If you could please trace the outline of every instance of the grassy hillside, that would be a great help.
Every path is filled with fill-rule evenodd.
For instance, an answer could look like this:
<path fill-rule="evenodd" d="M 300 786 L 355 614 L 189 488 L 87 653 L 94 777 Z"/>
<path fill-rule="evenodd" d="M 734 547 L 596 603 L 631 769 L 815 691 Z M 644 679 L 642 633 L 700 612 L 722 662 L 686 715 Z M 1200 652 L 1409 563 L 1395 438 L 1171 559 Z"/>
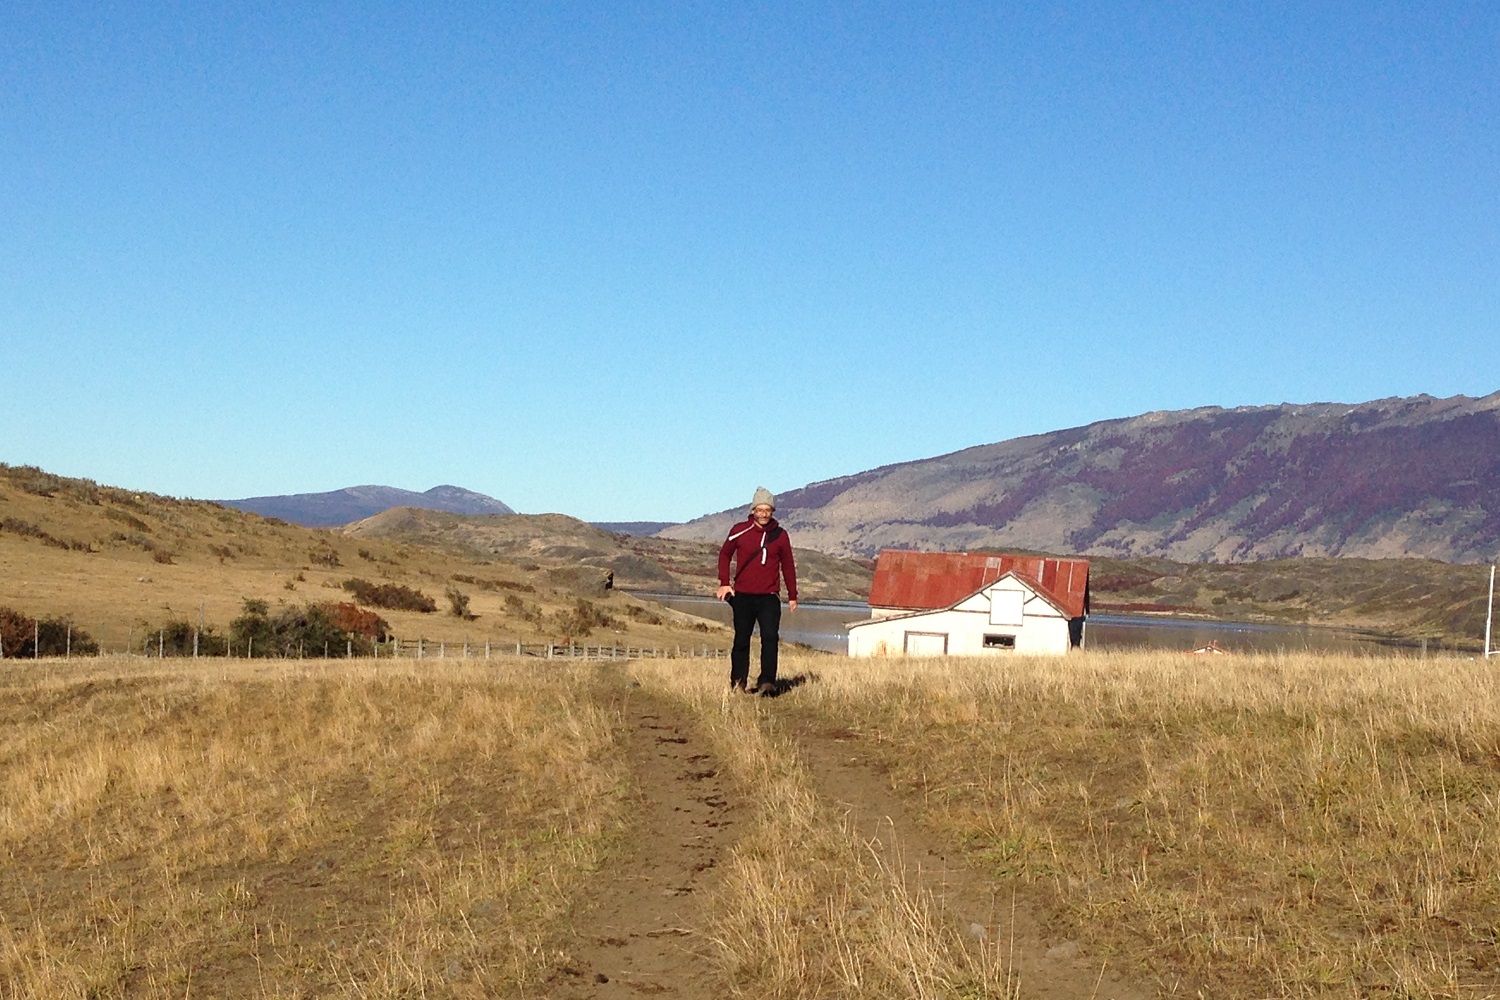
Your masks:
<path fill-rule="evenodd" d="M 344 534 L 357 538 L 379 538 L 451 552 L 472 559 L 502 558 L 534 568 L 592 567 L 613 573 L 616 585 L 627 588 L 682 593 L 711 593 L 716 585 L 718 543 L 677 541 L 612 533 L 562 514 L 478 516 L 460 515 L 415 508 L 395 508 L 343 528 Z M 804 600 L 862 600 L 868 595 L 873 566 L 869 561 L 836 558 L 801 547 L 796 553 L 800 595 Z"/>
<path fill-rule="evenodd" d="M 272 614 L 310 604 L 354 601 L 344 584 L 351 579 L 405 587 L 433 599 L 435 612 L 373 608 L 402 640 L 425 639 L 455 647 L 464 644 L 581 641 L 645 645 L 723 645 L 720 627 L 602 588 L 603 572 L 559 551 L 518 559 L 299 527 L 209 503 L 136 492 L 51 475 L 34 469 L 0 466 L 0 605 L 29 616 L 70 621 L 116 651 L 173 622 L 203 623 L 223 636 L 248 599 L 265 602 Z M 450 589 L 468 599 L 467 617 L 451 614 Z"/>

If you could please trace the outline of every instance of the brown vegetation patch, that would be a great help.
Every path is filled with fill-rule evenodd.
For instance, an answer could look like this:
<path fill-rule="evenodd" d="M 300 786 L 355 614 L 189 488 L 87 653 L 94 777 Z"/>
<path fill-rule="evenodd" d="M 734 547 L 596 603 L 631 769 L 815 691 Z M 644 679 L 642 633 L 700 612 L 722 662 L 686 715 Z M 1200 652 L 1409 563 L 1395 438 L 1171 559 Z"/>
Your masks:
<path fill-rule="evenodd" d="M 618 823 L 621 783 L 612 718 L 598 708 L 585 674 L 382 669 L 283 665 L 215 674 L 141 673 L 130 667 L 53 669 L 0 675 L 0 866 L 0 983 L 10 998 L 238 996 L 515 996 L 546 977 L 555 955 L 541 948 Z"/>

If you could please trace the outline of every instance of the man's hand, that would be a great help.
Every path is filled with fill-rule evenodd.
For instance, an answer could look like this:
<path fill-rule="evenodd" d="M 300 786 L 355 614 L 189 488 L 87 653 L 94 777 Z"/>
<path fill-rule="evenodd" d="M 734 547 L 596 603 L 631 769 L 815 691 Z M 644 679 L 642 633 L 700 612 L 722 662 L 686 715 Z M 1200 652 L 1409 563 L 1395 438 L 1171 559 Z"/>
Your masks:
<path fill-rule="evenodd" d="M 797 610 L 798 604 L 797 600 L 794 599 L 789 601 L 788 607 L 790 612 L 794 612 Z"/>
<path fill-rule="evenodd" d="M 716 599 L 723 602 L 728 596 L 734 595 L 734 590 L 732 586 L 722 585 L 717 588 Z"/>

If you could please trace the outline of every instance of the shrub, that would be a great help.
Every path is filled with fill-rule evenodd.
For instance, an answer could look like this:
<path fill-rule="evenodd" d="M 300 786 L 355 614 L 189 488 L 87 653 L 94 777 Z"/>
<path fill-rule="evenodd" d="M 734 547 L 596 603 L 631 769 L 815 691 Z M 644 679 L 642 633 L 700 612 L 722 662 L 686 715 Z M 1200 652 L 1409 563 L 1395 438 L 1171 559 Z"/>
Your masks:
<path fill-rule="evenodd" d="M 663 618 L 658 614 L 638 605 L 631 604 L 625 606 L 624 613 L 631 620 L 650 625 L 659 625 L 663 623 Z"/>
<path fill-rule="evenodd" d="M 186 621 L 173 621 L 158 627 L 154 630 L 148 629 L 144 649 L 148 655 L 158 654 L 170 657 L 191 657 L 194 653 L 195 626 Z M 224 656 L 228 650 L 228 639 L 209 627 L 197 633 L 197 651 L 200 656 Z"/>
<path fill-rule="evenodd" d="M 358 603 L 394 610 L 407 610 L 429 613 L 437 611 L 436 602 L 430 597 L 404 585 L 390 584 L 374 584 L 358 578 L 351 578 L 343 582 L 343 588 L 354 595 Z"/>
<path fill-rule="evenodd" d="M 245 600 L 242 615 L 231 623 L 231 639 L 237 653 L 260 657 L 324 656 L 344 657 L 352 640 L 354 655 L 369 655 L 372 647 L 372 637 L 341 626 L 347 622 L 327 604 L 287 606 L 271 615 L 264 601 Z"/>
<path fill-rule="evenodd" d="M 508 612 L 525 621 L 540 623 L 542 616 L 540 609 L 529 605 L 516 594 L 508 594 L 505 599 L 505 605 Z"/>
<path fill-rule="evenodd" d="M 455 587 L 449 586 L 446 590 L 445 595 L 449 603 L 450 614 L 465 620 L 474 620 L 478 617 L 470 613 L 469 609 L 470 597 Z"/>
<path fill-rule="evenodd" d="M 362 609 L 353 603 L 339 602 L 319 605 L 332 623 L 343 632 L 350 633 L 377 642 L 384 642 L 388 638 L 389 623 L 374 612 Z"/>
<path fill-rule="evenodd" d="M 69 632 L 71 628 L 71 653 L 79 655 L 98 653 L 98 644 L 86 631 L 71 624 L 68 619 L 36 619 L 9 608 L 0 607 L 0 650 L 6 658 L 19 658 L 36 656 L 62 656 L 70 650 Z"/>
<path fill-rule="evenodd" d="M 94 551 L 89 543 L 57 538 L 32 523 L 16 518 L 0 518 L 0 531 L 6 531 L 26 537 L 35 538 L 45 544 L 66 550 L 79 551 Z"/>
<path fill-rule="evenodd" d="M 341 564 L 337 552 L 330 547 L 310 550 L 309 559 L 313 564 L 331 568 L 338 568 Z"/>
<path fill-rule="evenodd" d="M 65 491 L 68 483 L 64 478 L 44 471 L 35 466 L 21 466 L 17 467 L 5 466 L 4 471 L 7 478 L 20 489 L 27 493 L 37 496 L 49 498 L 60 492 Z"/>
<path fill-rule="evenodd" d="M 615 619 L 592 602 L 579 598 L 571 611 L 559 613 L 556 620 L 557 628 L 567 635 L 578 637 L 588 636 L 596 628 L 613 627 L 618 624 Z"/>
<path fill-rule="evenodd" d="M 123 510 L 110 507 L 105 510 L 104 514 L 106 518 L 126 525 L 138 531 L 150 533 L 152 529 L 148 523 Z"/>

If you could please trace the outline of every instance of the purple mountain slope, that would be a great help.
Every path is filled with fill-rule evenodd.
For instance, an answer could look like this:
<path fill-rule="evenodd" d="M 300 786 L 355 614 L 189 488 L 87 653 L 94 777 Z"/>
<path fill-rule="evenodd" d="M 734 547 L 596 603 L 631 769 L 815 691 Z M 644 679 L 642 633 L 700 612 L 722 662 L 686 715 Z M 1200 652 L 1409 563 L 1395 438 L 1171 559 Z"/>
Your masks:
<path fill-rule="evenodd" d="M 421 493 L 386 486 L 367 485 L 320 493 L 259 497 L 219 501 L 223 505 L 310 527 L 330 527 L 350 523 L 395 507 L 413 507 L 462 514 L 510 514 L 515 512 L 509 506 L 489 496 L 451 485 L 441 485 Z"/>
<path fill-rule="evenodd" d="M 887 546 L 954 550 L 991 547 L 1116 556 L 1161 556 L 1183 561 L 1240 561 L 1286 556 L 1426 557 L 1456 562 L 1489 561 L 1500 551 L 1500 397 L 1500 392 L 1481 398 L 1392 398 L 1354 405 L 1327 403 L 1158 412 L 996 443 L 808 485 L 778 496 L 778 516 L 801 545 L 840 555 L 868 556 Z M 744 510 L 736 508 L 660 532 L 667 538 L 717 539 Z"/>

